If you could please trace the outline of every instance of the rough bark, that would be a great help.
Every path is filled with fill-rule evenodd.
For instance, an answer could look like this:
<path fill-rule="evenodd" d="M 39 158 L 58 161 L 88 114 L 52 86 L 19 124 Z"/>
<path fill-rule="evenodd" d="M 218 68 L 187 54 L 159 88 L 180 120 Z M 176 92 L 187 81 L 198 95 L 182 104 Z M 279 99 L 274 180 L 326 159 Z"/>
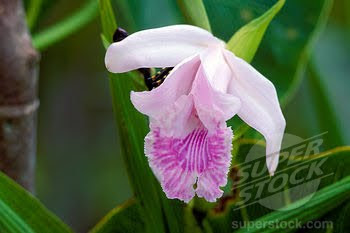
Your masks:
<path fill-rule="evenodd" d="M 37 80 L 39 55 L 32 46 L 31 39 L 25 21 L 25 14 L 21 0 L 0 0 L 0 169 L 30 191 L 34 190 L 34 178 L 36 131 L 36 110 L 38 106 L 37 93 Z"/>

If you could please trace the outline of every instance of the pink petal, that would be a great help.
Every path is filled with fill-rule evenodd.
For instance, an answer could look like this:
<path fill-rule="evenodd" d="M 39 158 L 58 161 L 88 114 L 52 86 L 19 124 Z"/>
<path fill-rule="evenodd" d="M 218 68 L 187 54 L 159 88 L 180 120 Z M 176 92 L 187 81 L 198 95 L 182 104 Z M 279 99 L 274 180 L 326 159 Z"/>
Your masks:
<path fill-rule="evenodd" d="M 222 196 L 223 192 L 219 187 L 226 185 L 227 181 L 227 177 L 230 165 L 233 134 L 231 128 L 225 128 L 216 131 L 211 137 L 208 137 L 208 153 L 211 157 L 210 161 L 207 166 L 199 176 L 198 179 L 196 192 L 199 197 L 203 197 L 210 202 L 214 202 L 218 198 Z"/>
<path fill-rule="evenodd" d="M 199 56 L 193 56 L 183 61 L 177 65 L 173 69 L 163 83 L 158 87 L 150 91 L 138 92 L 131 92 L 131 100 L 136 109 L 140 112 L 153 118 L 157 118 L 164 111 L 166 107 L 175 102 L 181 95 L 185 95 L 189 94 L 191 87 L 199 66 L 200 62 Z"/>
<path fill-rule="evenodd" d="M 239 117 L 262 134 L 266 140 L 267 166 L 271 175 L 273 175 L 277 167 L 281 143 L 286 124 L 280 107 L 275 87 L 271 82 L 243 60 L 226 50 L 225 55 L 227 62 L 230 66 L 233 78 L 229 88 L 228 92 L 240 98 L 241 102 L 241 108 L 238 113 Z"/>
<path fill-rule="evenodd" d="M 150 118 L 150 128 L 156 127 L 161 128 L 164 135 L 181 138 L 186 136 L 196 128 L 199 124 L 198 118 L 195 114 L 194 110 L 193 97 L 191 96 L 182 95 L 175 103 L 171 104 L 171 103 L 167 106 L 163 107 L 164 109 L 163 114 L 156 118 Z"/>
<path fill-rule="evenodd" d="M 203 65 L 201 65 L 198 70 L 192 89 L 191 93 L 194 97 L 194 99 L 196 110 L 200 119 L 206 128 L 210 131 L 217 128 L 219 123 L 224 123 L 231 118 L 237 113 L 240 108 L 241 104 L 239 99 L 232 95 L 228 94 L 215 90 L 209 82 L 206 74 L 204 71 Z M 221 77 L 217 77 L 218 79 Z"/>
<path fill-rule="evenodd" d="M 230 164 L 232 133 L 230 127 L 219 128 L 210 135 L 208 130 L 199 124 L 192 132 L 181 138 L 164 135 L 162 129 L 153 123 L 151 131 L 145 138 L 145 152 L 149 159 L 150 166 L 160 182 L 162 187 L 168 198 L 176 198 L 187 202 L 193 198 L 196 191 L 199 197 L 203 197 L 207 200 L 213 202 L 224 193 L 220 190 L 220 186 L 224 186 L 227 181 L 227 175 Z M 197 180 L 197 189 L 192 188 Z"/>
<path fill-rule="evenodd" d="M 120 42 L 114 43 L 109 47 L 106 53 L 105 62 L 107 69 L 112 72 L 119 73 L 137 69 L 143 67 L 173 67 L 186 58 L 197 54 L 211 46 L 219 46 L 223 47 L 224 43 L 208 32 L 198 27 L 187 25 L 175 25 L 160 28 L 141 31 L 132 34 Z"/>

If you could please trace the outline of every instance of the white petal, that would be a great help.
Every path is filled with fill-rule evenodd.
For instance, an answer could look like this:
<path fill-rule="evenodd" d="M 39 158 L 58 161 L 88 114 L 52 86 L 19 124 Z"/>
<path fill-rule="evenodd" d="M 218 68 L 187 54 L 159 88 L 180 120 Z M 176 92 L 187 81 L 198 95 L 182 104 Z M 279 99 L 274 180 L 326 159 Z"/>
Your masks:
<path fill-rule="evenodd" d="M 174 25 L 155 29 L 151 29 L 137 32 L 129 36 L 120 42 L 114 43 L 108 48 L 105 59 L 105 63 L 108 70 L 112 72 L 119 73 L 137 69 L 143 67 L 173 67 L 184 59 L 195 54 L 197 54 L 210 46 L 223 46 L 223 42 L 218 39 L 208 32 L 198 27 L 187 25 Z"/>
<path fill-rule="evenodd" d="M 229 67 L 227 64 L 223 54 L 223 49 L 217 48 L 211 48 L 202 52 L 200 56 L 201 60 L 201 63 L 204 69 L 209 82 L 214 89 L 221 92 L 226 93 L 232 75 Z"/>
<path fill-rule="evenodd" d="M 271 175 L 273 175 L 277 167 L 278 163 L 279 153 L 286 123 L 280 107 L 277 94 L 274 85 L 245 61 L 237 57 L 232 53 L 226 50 L 224 53 L 231 70 L 233 79 L 232 80 L 228 92 L 240 98 L 241 102 L 241 108 L 237 115 L 249 125 L 261 133 L 265 137 L 266 141 L 267 166 Z"/>

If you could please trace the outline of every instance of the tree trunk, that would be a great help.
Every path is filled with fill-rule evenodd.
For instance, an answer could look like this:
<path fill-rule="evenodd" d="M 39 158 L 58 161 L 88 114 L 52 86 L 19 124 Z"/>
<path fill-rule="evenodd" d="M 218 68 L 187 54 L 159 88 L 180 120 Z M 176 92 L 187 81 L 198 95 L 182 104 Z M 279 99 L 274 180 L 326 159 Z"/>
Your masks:
<path fill-rule="evenodd" d="M 15 180 L 24 187 L 31 191 L 34 189 L 34 177 L 36 137 L 36 110 L 38 106 L 37 93 L 37 85 L 38 65 L 39 55 L 33 47 L 31 41 L 25 21 L 25 14 L 21 0 L 0 0 L 0 170 Z"/>

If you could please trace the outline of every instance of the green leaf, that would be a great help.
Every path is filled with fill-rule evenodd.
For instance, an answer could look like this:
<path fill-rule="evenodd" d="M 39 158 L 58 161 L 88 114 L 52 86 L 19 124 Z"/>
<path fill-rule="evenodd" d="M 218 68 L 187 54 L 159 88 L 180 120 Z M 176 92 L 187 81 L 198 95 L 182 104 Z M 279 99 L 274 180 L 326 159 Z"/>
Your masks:
<path fill-rule="evenodd" d="M 324 173 L 334 173 L 334 175 L 322 180 L 320 186 L 324 187 L 337 181 L 342 178 L 350 175 L 350 172 L 348 168 L 350 165 L 350 146 L 340 146 L 313 156 L 312 156 L 306 160 L 310 160 L 322 159 L 327 158 L 326 164 L 322 169 Z M 325 221 L 332 222 L 332 232 L 340 233 L 343 232 L 348 232 L 350 225 L 348 220 L 350 216 L 350 200 L 348 200 L 340 206 L 326 213 L 323 217 L 317 220 L 321 221 Z M 305 159 L 300 157 L 296 157 L 302 161 L 305 161 Z M 310 232 L 315 232 L 314 230 Z"/>
<path fill-rule="evenodd" d="M 110 43 L 112 43 L 113 34 L 117 28 L 117 24 L 115 18 L 112 6 L 110 1 L 108 0 L 99 0 L 99 7 L 103 34 L 102 35 L 104 45 L 107 41 Z M 106 45 L 105 48 L 107 48 Z"/>
<path fill-rule="evenodd" d="M 185 17 L 187 23 L 200 27 L 208 31 L 211 31 L 211 29 L 208 17 L 203 3 L 202 0 L 177 0 L 179 6 L 182 12 Z"/>
<path fill-rule="evenodd" d="M 132 79 L 137 77 L 137 73 L 126 73 L 124 74 L 110 74 L 110 83 L 112 95 L 115 117 L 117 124 L 121 141 L 122 149 L 123 150 L 122 154 L 131 185 L 136 198 L 141 201 L 142 209 L 142 215 L 146 223 L 146 229 L 149 232 L 160 232 L 164 231 L 164 226 L 162 220 L 162 211 L 158 193 L 159 193 L 159 186 L 156 181 L 150 170 L 143 150 L 144 138 L 148 131 L 147 120 L 144 116 L 137 112 L 133 107 L 130 100 L 130 91 L 134 89 Z"/>
<path fill-rule="evenodd" d="M 140 214 L 141 218 L 146 222 L 145 229 L 146 232 L 163 232 L 164 228 L 161 205 L 158 194 L 159 192 L 156 181 L 148 167 L 146 159 L 143 153 L 143 139 L 147 133 L 148 129 L 146 118 L 134 109 L 130 100 L 130 91 L 134 89 L 132 79 L 139 78 L 136 72 L 131 72 L 120 74 L 109 74 L 110 85 L 111 89 L 114 111 L 122 146 L 122 154 L 131 186 L 136 198 L 140 201 L 142 208 Z M 111 42 L 113 33 L 116 29 L 117 24 L 115 20 L 113 9 L 109 0 L 99 0 L 100 10 L 103 33 L 104 45 L 107 41 Z"/>
<path fill-rule="evenodd" d="M 97 0 L 89 0 L 84 6 L 75 13 L 69 17 L 54 25 L 38 33 L 33 35 L 33 44 L 35 48 L 41 51 L 45 50 L 46 48 L 59 41 L 63 39 L 77 31 L 93 20 L 97 15 L 98 11 L 97 10 Z"/>
<path fill-rule="evenodd" d="M 134 109 L 130 100 L 130 91 L 134 89 L 132 79 L 140 78 L 136 72 L 130 72 L 121 74 L 109 74 L 110 85 L 112 96 L 115 119 L 118 127 L 122 148 L 122 154 L 125 166 L 128 173 L 129 180 L 136 198 L 140 201 L 142 208 L 140 214 L 146 223 L 145 228 L 145 232 L 160 232 L 164 231 L 164 225 L 162 221 L 162 213 L 160 200 L 159 200 L 157 183 L 148 167 L 146 159 L 143 152 L 143 139 L 147 133 L 148 129 L 146 118 Z M 113 34 L 117 27 L 112 6 L 109 0 L 99 0 L 103 36 L 105 45 L 107 41 L 111 42 Z"/>
<path fill-rule="evenodd" d="M 349 42 L 348 31 L 336 24 L 329 23 L 317 43 L 313 52 L 312 59 L 308 67 L 306 87 L 304 90 L 311 103 L 303 108 L 307 111 L 309 116 L 303 124 L 308 125 L 314 124 L 316 127 L 310 127 L 300 126 L 308 129 L 310 134 L 317 134 L 316 130 L 319 132 L 329 131 L 325 137 L 325 143 L 331 148 L 333 144 L 340 145 L 350 144 L 350 133 L 349 129 L 350 125 L 349 118 L 350 108 L 344 108 L 348 103 L 348 99 L 350 99 L 350 94 L 347 90 L 348 82 L 348 74 L 350 71 L 350 67 L 346 65 L 350 58 Z M 338 1 L 334 3 L 334 16 L 346 9 L 344 4 Z M 330 54 L 332 54 L 332 59 L 328 59 Z"/>
<path fill-rule="evenodd" d="M 140 30 L 165 26 L 175 24 L 183 24 L 184 22 L 183 16 L 180 11 L 178 6 L 175 0 L 171 1 L 157 0 L 116 0 L 111 3 L 113 3 L 117 12 L 116 17 L 120 26 L 124 28 L 127 28 L 129 32 L 134 32 Z"/>
<path fill-rule="evenodd" d="M 126 28 L 128 29 L 130 33 L 136 31 L 136 21 L 135 23 L 136 17 L 140 15 L 133 9 L 131 9 L 130 4 L 132 0 L 113 0 L 114 6 L 118 6 L 115 8 L 118 10 L 118 14 L 115 16 L 118 23 L 122 28 Z M 140 4 L 141 4 L 145 1 L 140 2 L 139 0 L 138 2 L 139 8 L 141 8 Z"/>
<path fill-rule="evenodd" d="M 144 232 L 145 228 L 145 224 L 143 216 L 141 214 L 142 208 L 139 202 L 135 199 L 131 199 L 119 206 L 118 206 L 109 212 L 89 233 L 114 233 L 118 232 L 123 233 L 129 233 Z M 188 208 L 184 208 L 183 214 L 186 221 L 184 223 L 184 230 L 180 230 L 175 225 L 176 232 L 201 233 L 201 231 L 196 223 L 191 209 L 187 207 Z M 169 226 L 169 228 L 173 226 Z"/>
<path fill-rule="evenodd" d="M 145 228 L 142 216 L 140 214 L 141 210 L 141 206 L 139 204 L 135 199 L 131 199 L 122 205 L 115 208 L 108 213 L 89 233 L 114 233 L 118 232 L 123 233 L 129 233 L 142 232 Z"/>
<path fill-rule="evenodd" d="M 332 148 L 341 145 L 345 145 L 345 140 L 341 131 L 340 122 L 336 116 L 334 107 L 331 102 L 325 86 L 320 75 L 322 75 L 316 69 L 315 65 L 312 61 L 308 66 L 306 75 L 307 79 L 308 86 L 310 90 L 310 96 L 312 100 L 315 116 L 314 120 L 318 125 L 317 130 L 321 132 L 328 132 L 326 136 L 327 138 L 325 142 L 327 148 Z"/>
<path fill-rule="evenodd" d="M 350 222 L 348 221 L 350 218 L 350 202 L 348 199 L 348 201 L 342 204 L 342 205 L 326 214 L 326 215 L 319 220 L 324 221 L 332 222 L 332 231 L 330 232 L 341 233 L 347 233 L 350 228 Z"/>
<path fill-rule="evenodd" d="M 106 38 L 104 34 L 101 34 L 101 40 L 103 45 L 106 50 L 110 44 L 110 41 Z"/>
<path fill-rule="evenodd" d="M 183 204 L 179 201 L 173 200 L 168 200 L 165 196 L 149 167 L 144 152 L 144 138 L 148 131 L 148 122 L 146 118 L 135 110 L 130 100 L 130 91 L 134 89 L 132 79 L 141 78 L 134 72 L 122 74 L 110 74 L 110 82 L 115 116 L 120 135 L 123 153 L 123 157 L 131 185 L 136 198 L 140 201 L 142 206 L 141 215 L 146 223 L 146 229 L 150 232 L 164 232 L 163 210 L 171 232 L 179 232 L 184 227 L 180 224 L 183 220 L 182 211 Z"/>
<path fill-rule="evenodd" d="M 267 223 L 285 221 L 285 222 L 298 220 L 302 223 L 319 218 L 330 210 L 334 209 L 350 197 L 350 175 L 341 180 L 319 191 L 313 196 L 311 200 L 300 206 L 300 205 L 304 200 L 299 201 L 292 204 L 288 207 L 301 206 L 291 210 L 282 212 L 276 211 L 254 221 L 269 224 Z M 282 229 L 274 228 L 263 228 L 259 227 L 259 224 L 252 224 L 250 229 L 246 229 L 242 228 L 241 230 L 235 231 L 240 233 L 247 232 L 280 232 Z M 285 229 L 286 231 L 289 229 Z"/>
<path fill-rule="evenodd" d="M 295 95 L 300 85 L 312 51 L 321 33 L 324 29 L 328 20 L 333 4 L 333 0 L 325 0 L 321 1 L 317 1 L 317 6 L 310 2 L 307 3 L 311 4 L 306 6 L 313 9 L 316 8 L 320 8 L 320 13 L 318 17 L 310 14 L 310 17 L 314 17 L 315 24 L 311 31 L 308 39 L 305 45 L 302 49 L 299 55 L 297 64 L 296 69 L 291 81 L 288 81 L 286 89 L 283 96 L 280 98 L 282 107 L 287 105 Z M 290 31 L 289 34 L 290 39 L 293 40 L 294 32 Z M 314 15 L 316 11 L 318 11 L 314 10 Z M 304 1 L 301 3 L 305 3 Z M 278 55 L 281 56 L 281 54 Z"/>
<path fill-rule="evenodd" d="M 144 151 L 144 138 L 149 131 L 147 118 L 136 110 L 133 106 L 130 100 L 130 92 L 137 89 L 136 84 L 138 79 L 142 79 L 140 75 L 136 72 L 131 72 L 120 74 L 109 74 L 114 111 L 123 150 L 122 154 L 128 174 L 131 186 L 136 198 L 142 207 L 140 214 L 145 223 L 145 232 L 164 232 L 167 225 L 170 232 L 181 232 L 184 226 L 180 223 L 183 221 L 183 204 L 175 200 L 168 200 L 165 196 L 158 182 L 155 178 L 149 167 Z M 100 0 L 101 17 L 103 28 L 104 45 L 113 38 L 109 37 L 114 33 L 117 24 L 115 21 L 114 14 L 109 0 Z"/>
<path fill-rule="evenodd" d="M 72 232 L 62 221 L 43 206 L 38 200 L 16 183 L 5 175 L 0 172 L 0 231 L 3 232 L 13 233 L 26 232 L 31 233 L 40 232 L 65 233 Z"/>
<path fill-rule="evenodd" d="M 251 62 L 258 48 L 267 28 L 271 21 L 280 10 L 284 4 L 286 0 L 279 0 L 276 4 L 260 17 L 255 19 L 238 30 L 231 38 L 227 44 L 227 49 L 233 52 L 236 56 L 240 57 L 248 62 Z"/>
<path fill-rule="evenodd" d="M 43 1 L 44 0 L 32 0 L 28 2 L 30 3 L 29 4 L 27 12 L 27 23 L 29 28 L 32 29 L 36 23 L 39 15 L 40 15 L 42 5 Z"/>

